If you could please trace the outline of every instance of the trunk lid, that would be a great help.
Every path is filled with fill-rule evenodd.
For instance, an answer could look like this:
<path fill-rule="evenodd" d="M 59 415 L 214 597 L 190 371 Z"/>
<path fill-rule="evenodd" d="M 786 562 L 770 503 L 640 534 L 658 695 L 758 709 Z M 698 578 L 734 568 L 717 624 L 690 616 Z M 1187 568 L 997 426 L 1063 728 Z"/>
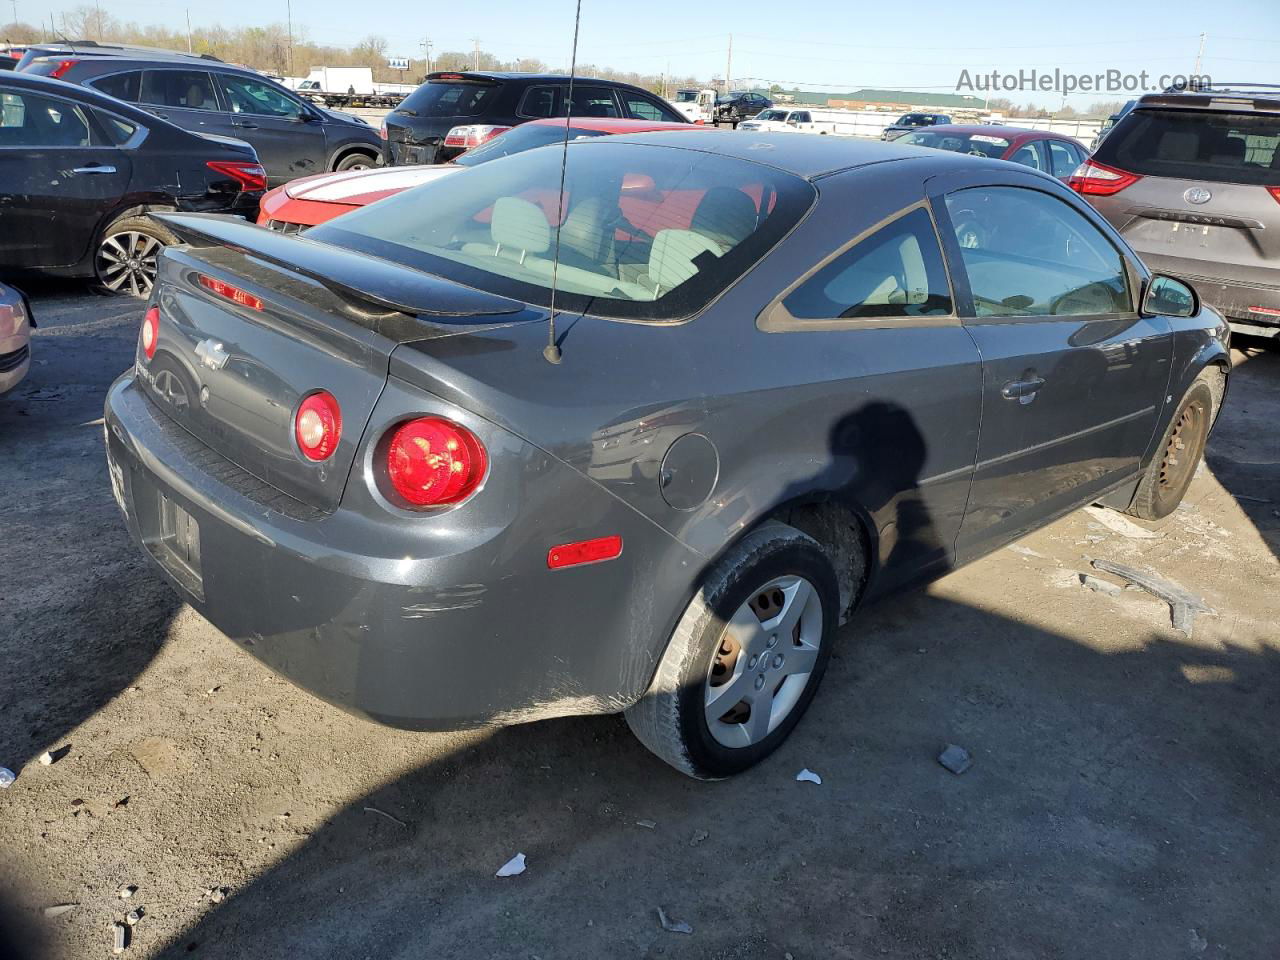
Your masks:
<path fill-rule="evenodd" d="M 270 486 L 328 513 L 337 508 L 363 432 L 386 381 L 390 355 L 400 343 L 444 337 L 543 318 L 518 302 L 486 294 L 414 270 L 302 238 L 284 236 L 229 218 L 195 215 L 159 216 L 190 246 L 169 248 L 162 258 L 153 304 L 160 312 L 157 348 L 149 361 L 140 345 L 135 366 L 144 390 L 164 413 L 218 454 Z M 316 463 L 304 457 L 294 437 L 294 419 L 301 400 L 320 389 L 333 395 L 341 409 L 341 437 L 334 454 Z"/>

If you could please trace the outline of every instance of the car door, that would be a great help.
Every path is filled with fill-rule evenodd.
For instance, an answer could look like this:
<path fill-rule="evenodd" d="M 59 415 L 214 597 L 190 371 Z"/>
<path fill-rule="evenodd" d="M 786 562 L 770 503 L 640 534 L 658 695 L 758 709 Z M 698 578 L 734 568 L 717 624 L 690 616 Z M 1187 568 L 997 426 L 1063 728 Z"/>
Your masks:
<path fill-rule="evenodd" d="M 118 207 L 128 188 L 132 168 L 127 154 L 114 144 L 94 118 L 91 110 L 64 98 L 0 84 L 0 225 L 0 269 L 28 269 L 66 267 L 78 264 L 87 256 L 104 216 Z"/>
<path fill-rule="evenodd" d="M 981 553 L 1108 492 L 1136 474 L 1164 403 L 1172 349 L 1171 329 L 1166 318 L 1143 318 L 1138 314 L 1139 273 L 1126 259 L 1099 218 L 1040 178 L 1016 173 L 993 182 L 988 173 L 934 178 L 929 187 L 944 237 L 964 321 L 981 354 L 984 377 L 982 427 L 973 487 L 957 547 L 961 560 Z"/>
<path fill-rule="evenodd" d="M 203 70 L 179 69 L 150 69 L 143 71 L 138 106 L 187 130 L 207 133 L 228 134 L 225 117 L 221 112 L 210 74 Z"/>
<path fill-rule="evenodd" d="M 572 115 L 576 117 L 593 118 L 617 118 L 622 116 L 612 88 L 600 86 L 574 83 L 572 94 Z M 568 96 L 567 84 L 563 89 L 562 103 L 566 103 Z"/>
<path fill-rule="evenodd" d="M 328 157 L 324 126 L 315 112 L 271 82 L 235 74 L 215 72 L 214 79 L 229 119 L 228 134 L 245 140 L 254 146 L 267 173 L 269 187 L 274 187 L 289 180 L 326 170 Z"/>
<path fill-rule="evenodd" d="M 1044 152 L 1042 141 L 1028 140 L 1012 149 L 1004 159 L 1041 171 L 1048 171 L 1049 167 L 1047 158 Z"/>
<path fill-rule="evenodd" d="M 1049 172 L 1059 180 L 1067 181 L 1082 162 L 1081 154 L 1074 144 L 1059 140 L 1045 140 L 1044 145 L 1047 149 L 1049 157 Z"/>
<path fill-rule="evenodd" d="M 872 221 L 783 292 L 756 320 L 761 331 L 778 334 L 770 362 L 800 370 L 811 383 L 823 385 L 792 429 L 802 435 L 817 432 L 830 448 L 833 472 L 850 471 L 844 486 L 851 499 L 865 509 L 877 531 L 877 589 L 887 589 L 952 562 L 968 496 L 978 444 L 982 375 L 978 351 L 957 313 L 933 219 L 917 180 L 873 170 L 826 182 L 823 202 L 833 219 Z"/>

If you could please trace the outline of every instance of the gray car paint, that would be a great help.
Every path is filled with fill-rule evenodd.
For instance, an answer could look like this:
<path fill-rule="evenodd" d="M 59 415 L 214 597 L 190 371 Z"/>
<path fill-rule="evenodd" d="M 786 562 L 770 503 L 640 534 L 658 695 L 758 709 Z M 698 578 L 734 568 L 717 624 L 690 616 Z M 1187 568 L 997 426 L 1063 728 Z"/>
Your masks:
<path fill-rule="evenodd" d="M 818 504 L 860 526 L 871 550 L 867 600 L 951 568 L 1101 495 L 1124 506 L 1177 399 L 1205 364 L 1227 364 L 1225 325 L 1209 310 L 1190 319 L 1061 317 L 1052 323 L 893 322 L 781 333 L 762 330 L 756 318 L 795 279 L 856 234 L 956 178 L 1034 186 L 1088 209 L 1056 180 L 993 161 L 881 144 L 760 146 L 726 132 L 709 149 L 745 153 L 813 179 L 820 199 L 794 231 L 699 315 L 679 323 L 622 322 L 589 316 L 558 318 L 562 364 L 545 362 L 546 314 L 461 318 L 448 329 L 411 323 L 374 344 L 336 293 L 254 256 L 249 232 L 235 254 L 195 247 L 166 253 L 159 295 L 168 312 L 178 302 L 197 328 L 183 343 L 162 336 L 159 350 L 190 350 L 190 338 L 225 320 L 204 319 L 192 279 L 203 262 L 305 317 L 296 342 L 264 340 L 254 361 L 274 374 L 240 397 L 243 413 L 288 425 L 311 356 L 316 387 L 353 379 L 371 409 L 355 404 L 333 481 L 266 484 L 260 475 L 281 456 L 239 430 L 207 435 L 221 453 L 178 424 L 147 380 L 131 370 L 113 385 L 105 409 L 113 483 L 130 531 L 192 603 L 234 640 L 283 674 L 331 702 L 387 723 L 423 729 L 619 710 L 641 697 L 684 607 L 714 559 L 758 523 L 800 504 Z M 462 505 L 423 515 L 399 507 L 379 481 L 379 445 L 389 427 L 410 415 L 444 415 L 474 430 L 491 455 L 484 487 Z M 1057 402 L 1022 406 L 1026 424 L 989 432 L 998 378 L 1030 356 L 1043 363 L 1065 395 Z M 202 582 L 192 590 L 161 527 L 161 497 L 183 506 L 198 523 Z M 554 545 L 612 534 L 625 540 L 618 560 L 549 571 L 546 552 Z M 992 524 L 969 497 L 986 483 L 1007 515 Z M 1114 407 L 1081 402 L 1098 377 L 1115 392 Z M 1088 214 L 1125 254 L 1139 283 L 1148 274 L 1115 233 L 1093 213 Z M 1107 421 L 1149 408 L 1131 429 L 1111 430 Z M 1018 470 L 992 471 L 986 462 L 1005 453 Z M 315 330 L 327 302 L 335 335 Z M 959 262 L 950 240 L 943 247 L 954 279 Z M 1003 495 L 1013 477 L 1033 496 Z M 346 374 L 316 352 L 344 357 Z M 386 363 L 386 384 L 376 386 L 378 363 Z"/>

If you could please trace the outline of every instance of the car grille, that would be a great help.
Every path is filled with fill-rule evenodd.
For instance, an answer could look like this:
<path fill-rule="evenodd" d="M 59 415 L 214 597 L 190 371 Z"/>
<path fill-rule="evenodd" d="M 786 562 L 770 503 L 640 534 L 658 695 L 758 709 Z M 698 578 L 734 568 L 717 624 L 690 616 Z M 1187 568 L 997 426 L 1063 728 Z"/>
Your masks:
<path fill-rule="evenodd" d="M 0 354 L 0 373 L 8 372 L 15 369 L 28 359 L 29 355 L 29 345 L 24 345 L 17 350 L 4 354 Z"/>
<path fill-rule="evenodd" d="M 307 225 L 280 220 L 270 219 L 267 223 L 267 227 L 272 230 L 287 234 L 299 234 L 307 229 Z"/>

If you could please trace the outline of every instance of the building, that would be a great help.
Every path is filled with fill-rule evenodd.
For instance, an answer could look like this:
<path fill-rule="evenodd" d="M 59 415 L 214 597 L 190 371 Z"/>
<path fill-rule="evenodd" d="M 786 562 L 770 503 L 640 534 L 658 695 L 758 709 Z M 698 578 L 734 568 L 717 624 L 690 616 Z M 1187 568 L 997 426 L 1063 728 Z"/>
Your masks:
<path fill-rule="evenodd" d="M 888 112 L 924 111 L 937 112 L 980 111 L 984 109 L 984 102 L 982 98 L 967 95 L 891 90 L 863 89 L 846 93 L 834 93 L 796 90 L 772 92 L 757 88 L 756 92 L 780 102 L 792 102 L 803 105 L 854 110 L 882 110 Z"/>

